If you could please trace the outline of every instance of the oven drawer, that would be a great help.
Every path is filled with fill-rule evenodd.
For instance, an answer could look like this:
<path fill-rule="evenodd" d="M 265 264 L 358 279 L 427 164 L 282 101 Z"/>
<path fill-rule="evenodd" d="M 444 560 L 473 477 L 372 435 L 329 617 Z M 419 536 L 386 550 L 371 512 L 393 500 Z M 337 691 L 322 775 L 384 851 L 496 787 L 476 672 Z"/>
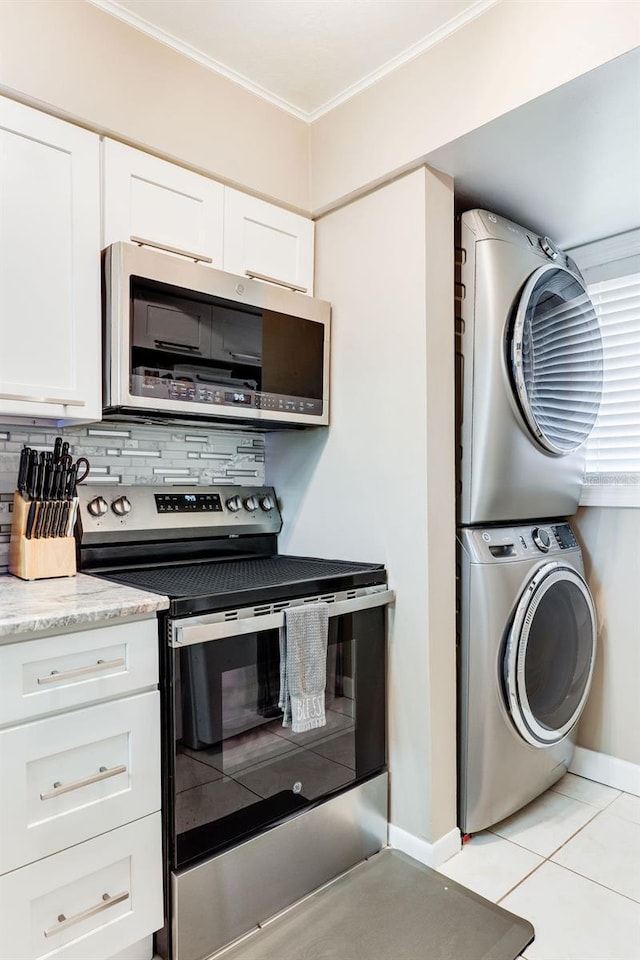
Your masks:
<path fill-rule="evenodd" d="M 0 726 L 111 698 L 155 686 L 158 680 L 157 622 L 155 618 L 19 642 L 0 646 Z"/>
<path fill-rule="evenodd" d="M 160 809 L 160 738 L 159 693 L 155 691 L 103 704 L 0 731 L 0 873 L 9 871 Z"/>
<path fill-rule="evenodd" d="M 163 922 L 161 843 L 161 814 L 156 813 L 0 878 L 0 956 L 5 960 L 32 960 L 53 955 L 58 960 L 105 960 L 161 927 Z"/>

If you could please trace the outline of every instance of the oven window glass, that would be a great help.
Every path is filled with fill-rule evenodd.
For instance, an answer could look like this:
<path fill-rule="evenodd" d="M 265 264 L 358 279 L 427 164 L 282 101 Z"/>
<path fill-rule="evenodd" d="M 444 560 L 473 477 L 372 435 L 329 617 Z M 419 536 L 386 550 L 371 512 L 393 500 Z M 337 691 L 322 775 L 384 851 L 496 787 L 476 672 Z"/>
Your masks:
<path fill-rule="evenodd" d="M 384 612 L 380 608 L 330 618 L 325 691 L 326 726 L 298 734 L 282 724 L 282 712 L 278 705 L 280 686 L 279 631 L 271 630 L 199 644 L 177 652 L 175 692 L 174 817 L 177 866 L 221 850 L 385 768 Z"/>

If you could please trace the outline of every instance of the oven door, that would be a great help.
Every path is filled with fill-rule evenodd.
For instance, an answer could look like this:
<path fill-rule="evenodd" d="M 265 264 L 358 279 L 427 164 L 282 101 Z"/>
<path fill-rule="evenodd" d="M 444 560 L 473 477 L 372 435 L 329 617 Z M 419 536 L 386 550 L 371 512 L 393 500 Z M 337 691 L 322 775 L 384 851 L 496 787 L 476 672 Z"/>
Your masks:
<path fill-rule="evenodd" d="M 170 621 L 173 700 L 172 736 L 173 752 L 169 759 L 173 830 L 173 869 L 191 864 L 231 846 L 385 769 L 386 757 L 386 606 L 394 595 L 383 586 L 350 591 L 330 603 L 325 696 L 326 726 L 297 734 L 285 726 L 278 703 L 280 688 L 279 634 L 285 621 L 281 609 L 256 615 L 256 609 L 233 611 L 234 619 L 226 620 L 228 613 Z"/>

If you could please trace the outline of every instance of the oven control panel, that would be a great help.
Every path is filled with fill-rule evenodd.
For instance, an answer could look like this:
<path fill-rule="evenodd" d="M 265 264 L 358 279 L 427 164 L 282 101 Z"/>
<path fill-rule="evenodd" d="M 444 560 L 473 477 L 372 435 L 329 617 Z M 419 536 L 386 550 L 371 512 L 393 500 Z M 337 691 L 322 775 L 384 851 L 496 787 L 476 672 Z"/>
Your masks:
<path fill-rule="evenodd" d="M 162 513 L 171 512 L 188 513 L 214 511 L 219 512 L 223 510 L 221 498 L 218 493 L 192 493 L 166 494 L 154 494 L 157 512 Z"/>
<path fill-rule="evenodd" d="M 281 531 L 282 521 L 275 492 L 272 487 L 211 486 L 183 487 L 179 490 L 167 491 L 166 487 L 139 485 L 115 486 L 109 491 L 103 485 L 99 490 L 86 483 L 78 486 L 79 508 L 79 537 L 82 544 L 103 542 L 142 541 L 157 539 L 159 532 L 167 539 L 183 539 L 197 537 L 236 537 L 244 535 L 277 534 Z"/>

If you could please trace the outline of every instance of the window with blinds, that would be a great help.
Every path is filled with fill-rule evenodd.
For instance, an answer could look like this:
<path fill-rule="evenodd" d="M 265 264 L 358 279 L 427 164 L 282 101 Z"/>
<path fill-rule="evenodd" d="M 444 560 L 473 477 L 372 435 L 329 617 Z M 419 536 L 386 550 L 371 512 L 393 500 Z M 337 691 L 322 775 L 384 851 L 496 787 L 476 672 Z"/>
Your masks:
<path fill-rule="evenodd" d="M 592 302 L 600 321 L 603 347 L 603 392 L 597 420 L 586 444 L 587 455 L 585 481 L 581 503 L 599 505 L 640 505 L 640 229 L 571 252 L 582 270 Z"/>

